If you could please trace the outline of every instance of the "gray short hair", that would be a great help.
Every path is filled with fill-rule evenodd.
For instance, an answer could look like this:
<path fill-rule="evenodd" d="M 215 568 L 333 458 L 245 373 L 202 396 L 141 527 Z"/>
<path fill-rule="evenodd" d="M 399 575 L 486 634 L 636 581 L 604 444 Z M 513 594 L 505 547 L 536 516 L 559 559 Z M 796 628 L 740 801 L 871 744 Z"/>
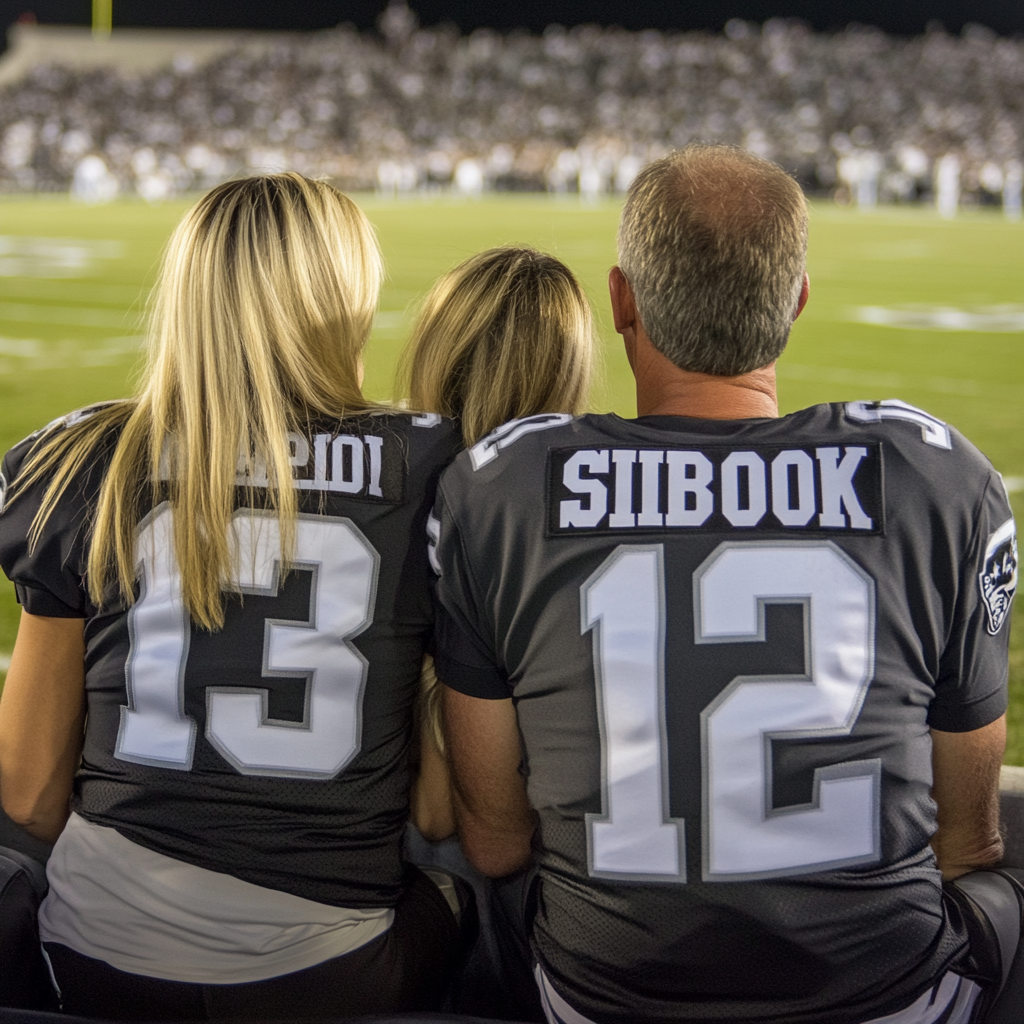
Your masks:
<path fill-rule="evenodd" d="M 801 293 L 807 246 L 807 205 L 797 181 L 776 165 L 730 146 L 694 144 L 644 167 L 628 191 L 618 233 L 619 264 L 633 291 L 641 322 L 655 347 L 681 369 L 724 376 L 740 375 L 774 362 L 784 350 Z"/>

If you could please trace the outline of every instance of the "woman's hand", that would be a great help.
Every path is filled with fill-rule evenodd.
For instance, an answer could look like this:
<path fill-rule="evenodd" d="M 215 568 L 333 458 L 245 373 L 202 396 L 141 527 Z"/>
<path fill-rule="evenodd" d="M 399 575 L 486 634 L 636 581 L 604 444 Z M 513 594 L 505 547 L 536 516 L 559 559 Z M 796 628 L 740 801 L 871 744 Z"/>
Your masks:
<path fill-rule="evenodd" d="M 412 822 L 428 841 L 439 841 L 454 833 L 456 828 L 453 805 L 450 770 L 444 748 L 441 703 L 441 684 L 437 678 L 432 657 L 425 655 L 421 673 L 421 689 L 417 712 L 418 734 L 413 741 L 418 755 L 410 797 Z"/>
<path fill-rule="evenodd" d="M 73 778 L 81 757 L 85 716 L 84 619 L 39 617 L 23 612 L 8 674 L 0 702 L 0 802 L 8 816 L 34 836 L 48 842 L 54 842 L 67 821 Z"/>

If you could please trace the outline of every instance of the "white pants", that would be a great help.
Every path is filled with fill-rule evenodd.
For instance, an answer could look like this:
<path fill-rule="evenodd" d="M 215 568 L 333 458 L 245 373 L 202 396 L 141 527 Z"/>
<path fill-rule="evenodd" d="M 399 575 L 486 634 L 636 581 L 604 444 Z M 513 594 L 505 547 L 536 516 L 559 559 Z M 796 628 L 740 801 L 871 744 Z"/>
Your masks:
<path fill-rule="evenodd" d="M 923 994 L 912 1004 L 899 1012 L 869 1021 L 863 1024 L 933 1024 L 952 1006 L 952 1010 L 944 1024 L 968 1024 L 972 1010 L 981 990 L 978 985 L 951 972 L 947 972 L 933 988 Z M 590 1020 L 571 1007 L 553 987 L 538 964 L 535 968 L 535 977 L 548 1024 L 594 1024 Z"/>

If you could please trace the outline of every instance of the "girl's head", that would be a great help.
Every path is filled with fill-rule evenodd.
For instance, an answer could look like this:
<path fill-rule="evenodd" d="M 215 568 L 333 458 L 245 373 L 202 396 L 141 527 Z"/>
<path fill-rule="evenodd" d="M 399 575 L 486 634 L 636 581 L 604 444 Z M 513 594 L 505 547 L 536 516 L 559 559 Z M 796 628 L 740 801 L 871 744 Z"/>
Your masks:
<path fill-rule="evenodd" d="M 286 565 L 294 544 L 297 508 L 288 434 L 319 414 L 337 417 L 369 408 L 361 393 L 361 352 L 369 334 L 383 276 L 382 259 L 370 224 L 351 200 L 329 185 L 287 173 L 230 181 L 211 190 L 185 215 L 168 244 L 151 304 L 149 363 L 136 399 L 111 405 L 74 427 L 46 438 L 24 477 L 27 484 L 47 473 L 51 481 L 32 529 L 35 541 L 65 486 L 111 437 L 116 438 L 95 511 L 88 569 L 90 594 L 100 604 L 110 582 L 130 601 L 135 578 L 135 534 L 146 505 L 168 496 L 175 511 L 173 537 L 185 603 L 195 621 L 209 629 L 224 623 L 222 585 L 232 577 L 233 552 L 229 531 L 239 479 L 263 483 L 266 501 L 279 515 L 282 557 Z"/>
<path fill-rule="evenodd" d="M 460 418 L 465 441 L 470 444 L 508 420 L 544 412 L 583 412 L 587 402 L 595 349 L 591 308 L 572 272 L 556 258 L 521 245 L 490 249 L 471 257 L 437 281 L 422 307 L 403 361 L 409 386 L 411 407 Z"/>
<path fill-rule="evenodd" d="M 370 331 L 383 275 L 383 265 L 372 227 L 355 203 L 332 187 L 291 172 L 226 182 L 210 191 L 188 212 L 171 237 L 154 294 L 151 319 L 151 359 L 143 400 L 175 407 L 172 421 L 202 414 L 218 432 L 217 416 L 242 412 L 239 402 L 253 404 L 247 412 L 267 427 L 268 406 L 326 412 L 360 409 L 364 404 L 360 393 L 361 353 Z"/>

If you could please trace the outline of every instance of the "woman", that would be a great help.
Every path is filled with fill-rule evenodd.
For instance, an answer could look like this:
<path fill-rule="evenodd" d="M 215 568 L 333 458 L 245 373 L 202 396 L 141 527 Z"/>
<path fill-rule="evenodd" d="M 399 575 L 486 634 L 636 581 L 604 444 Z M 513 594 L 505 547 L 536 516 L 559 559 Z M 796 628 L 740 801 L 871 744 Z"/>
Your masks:
<path fill-rule="evenodd" d="M 362 361 L 382 278 L 382 262 L 370 223 L 349 199 L 326 184 L 282 173 L 225 183 L 199 201 L 172 235 L 155 292 L 148 371 L 137 397 L 72 414 L 14 448 L 3 462 L 7 498 L 0 517 L 0 564 L 16 586 L 24 611 L 0 707 L 0 798 L 7 813 L 36 836 L 56 842 L 39 926 L 67 1012 L 111 1019 L 160 1020 L 340 1016 L 437 1007 L 450 974 L 458 926 L 434 883 L 401 862 L 401 839 L 408 806 L 407 745 L 419 674 L 431 621 L 424 530 L 436 477 L 458 446 L 452 426 L 438 417 L 395 414 L 373 406 L 361 395 Z"/>
<path fill-rule="evenodd" d="M 465 443 L 470 446 L 507 421 L 546 412 L 582 413 L 587 406 L 595 353 L 592 313 L 585 294 L 569 268 L 555 257 L 524 246 L 505 246 L 486 250 L 464 261 L 437 281 L 423 303 L 401 363 L 400 391 L 406 381 L 410 407 L 459 418 Z"/>
<path fill-rule="evenodd" d="M 459 419 L 466 445 L 474 445 L 506 421 L 547 413 L 583 413 L 587 405 L 595 355 L 595 341 L 590 304 L 570 269 L 556 258 L 525 246 L 507 246 L 486 250 L 464 261 L 437 281 L 423 304 L 401 363 L 399 390 L 406 384 L 410 407 Z M 426 838 L 437 841 L 455 830 L 444 750 L 439 687 L 429 659 L 424 668 L 420 739 L 420 771 L 412 791 L 413 820 Z"/>

